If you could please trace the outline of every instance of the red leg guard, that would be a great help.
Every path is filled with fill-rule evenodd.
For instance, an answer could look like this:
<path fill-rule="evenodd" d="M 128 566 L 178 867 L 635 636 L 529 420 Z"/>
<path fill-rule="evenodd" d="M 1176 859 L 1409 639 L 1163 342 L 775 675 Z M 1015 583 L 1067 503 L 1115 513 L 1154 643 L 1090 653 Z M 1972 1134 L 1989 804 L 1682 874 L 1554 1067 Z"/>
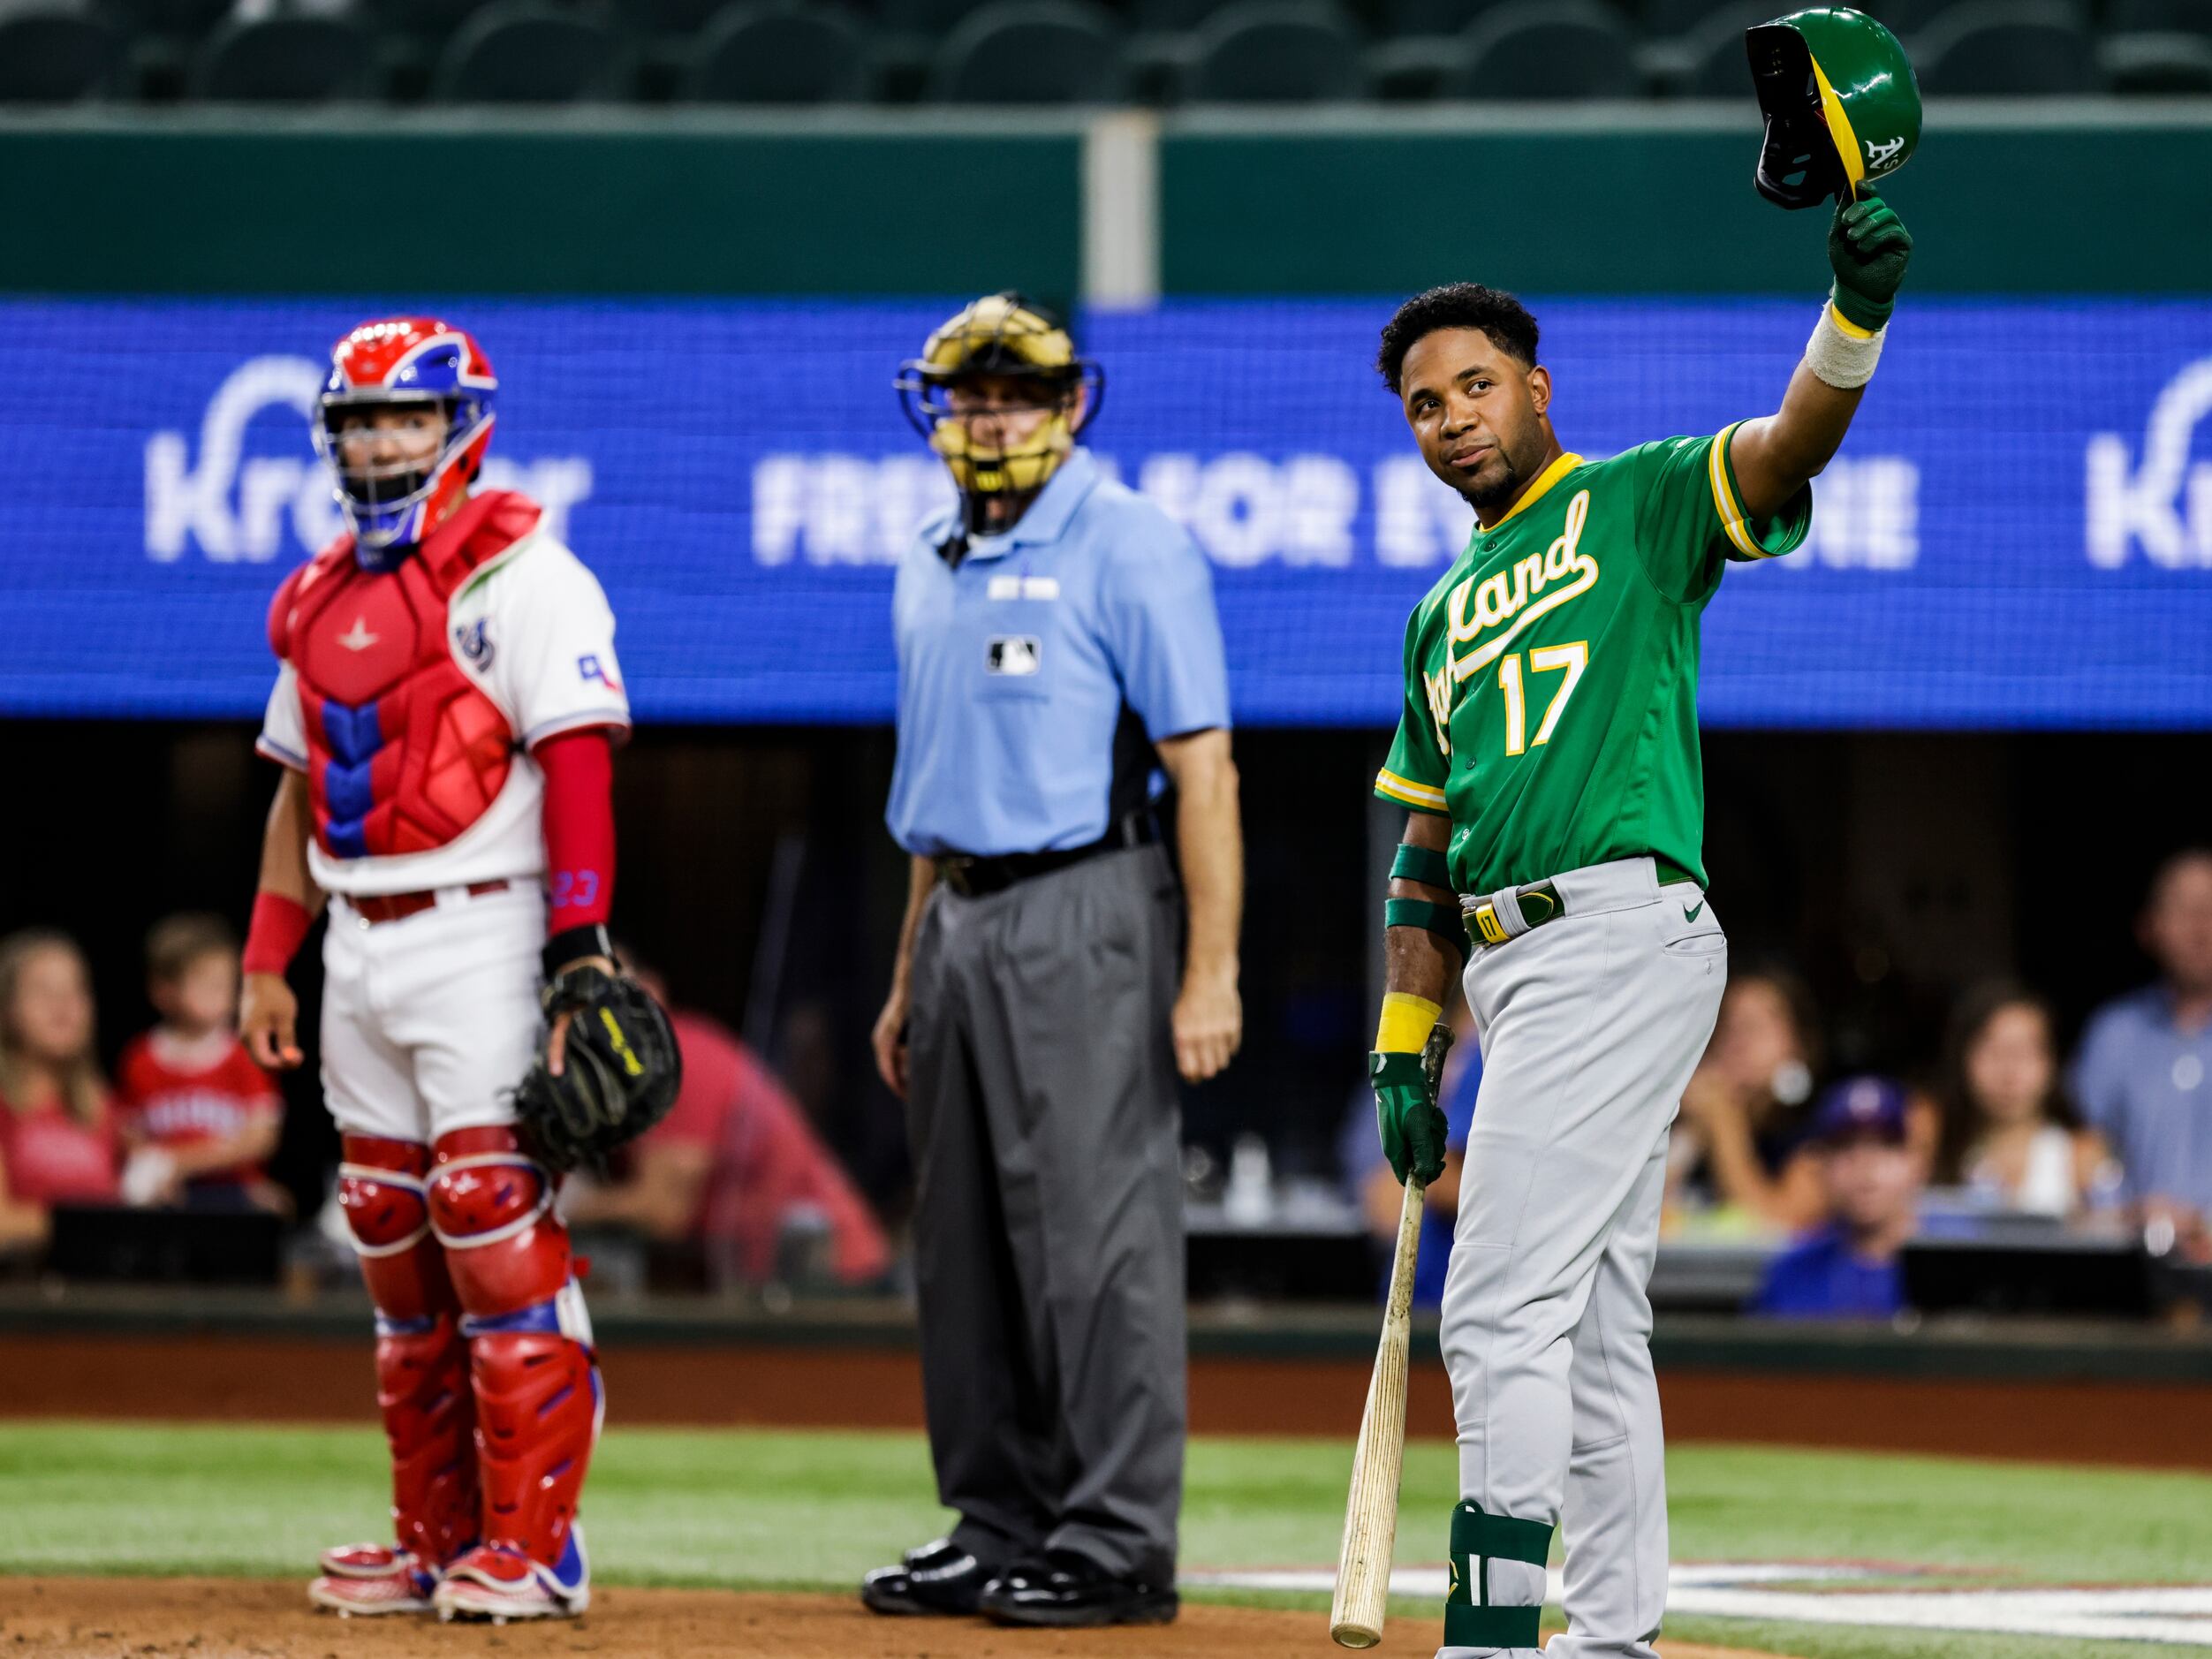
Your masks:
<path fill-rule="evenodd" d="M 429 1212 L 463 1310 L 472 1355 L 485 1546 L 515 1551 L 568 1579 L 577 1559 L 569 1549 L 577 1503 L 597 1431 L 602 1394 L 580 1292 L 572 1279 L 568 1231 L 551 1209 L 552 1179 L 522 1153 L 511 1128 L 462 1129 L 439 1138 L 429 1186 Z"/>
<path fill-rule="evenodd" d="M 377 1310 L 376 1372 L 379 1405 L 394 1466 L 392 1513 L 398 1546 L 428 1567 L 442 1566 L 475 1542 L 480 1532 L 480 1502 L 474 1446 L 476 1413 L 458 1301 L 439 1246 L 430 1231 L 424 1178 L 430 1149 L 415 1143 L 349 1134 L 344 1138 L 339 1199 L 358 1245 L 365 1280 Z"/>

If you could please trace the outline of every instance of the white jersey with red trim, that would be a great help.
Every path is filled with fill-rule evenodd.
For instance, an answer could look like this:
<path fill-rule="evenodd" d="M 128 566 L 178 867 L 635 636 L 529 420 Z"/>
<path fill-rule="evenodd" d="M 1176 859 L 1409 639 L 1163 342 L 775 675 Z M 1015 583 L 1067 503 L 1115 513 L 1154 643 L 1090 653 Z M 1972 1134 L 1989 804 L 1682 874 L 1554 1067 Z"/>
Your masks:
<path fill-rule="evenodd" d="M 504 719 L 514 751 L 495 796 L 474 820 L 443 844 L 412 852 L 346 854 L 321 832 L 308 840 L 308 869 L 318 889 L 340 895 L 381 895 L 542 875 L 542 775 L 529 753 L 536 745 L 561 732 L 598 727 L 627 732 L 631 716 L 614 647 L 614 617 L 595 576 L 564 544 L 535 526 L 472 571 L 447 604 L 444 643 L 454 664 Z M 316 761 L 306 726 L 317 698 L 303 686 L 295 648 L 285 652 L 256 746 L 261 754 L 312 777 Z M 334 633 L 321 648 L 366 654 L 378 646 L 378 627 L 344 595 L 327 611 Z M 318 805 L 334 788 L 328 778 L 317 794 Z"/>

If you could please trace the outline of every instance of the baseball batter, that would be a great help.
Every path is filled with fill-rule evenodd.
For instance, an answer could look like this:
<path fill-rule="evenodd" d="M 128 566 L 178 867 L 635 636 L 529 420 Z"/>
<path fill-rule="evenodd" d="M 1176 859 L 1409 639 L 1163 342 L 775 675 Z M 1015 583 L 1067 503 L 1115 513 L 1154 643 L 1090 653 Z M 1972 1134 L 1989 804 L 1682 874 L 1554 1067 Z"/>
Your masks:
<path fill-rule="evenodd" d="M 613 884 L 610 744 L 630 723 L 608 605 L 594 576 L 545 528 L 538 505 L 511 491 L 469 492 L 491 437 L 496 377 L 473 338 L 434 319 L 367 322 L 338 342 L 322 399 L 316 445 L 333 468 L 349 532 L 285 580 L 270 612 L 270 640 L 281 664 L 258 746 L 287 769 L 269 815 L 246 966 L 242 1031 L 262 1065 L 297 1066 L 296 1004 L 283 974 L 328 896 L 321 1079 L 344 1140 L 339 1194 L 376 1310 L 376 1388 L 393 1465 L 394 1542 L 326 1551 L 311 1599 L 340 1613 L 529 1617 L 575 1614 L 588 1602 L 588 1568 L 574 1513 L 603 1407 L 593 1341 L 549 1174 L 520 1148 L 511 1097 L 541 1042 L 540 982 L 612 967 L 605 932 Z"/>
<path fill-rule="evenodd" d="M 1388 985 L 1373 1065 L 1383 1147 L 1400 1179 L 1442 1170 L 1445 1130 L 1418 1059 L 1460 962 L 1484 1057 L 1442 1309 L 1442 1345 L 1453 1390 L 1461 1464 L 1442 1659 L 1534 1651 L 1552 1533 L 1564 1520 L 1566 1634 L 1550 1644 L 1554 1659 L 1654 1659 L 1668 1563 L 1660 1418 L 1646 1288 L 1656 1246 L 1669 1124 L 1713 1025 L 1726 975 L 1726 938 L 1705 890 L 1696 693 L 1700 618 L 1729 560 L 1774 557 L 1799 545 L 1810 523 L 1809 481 L 1837 451 L 1874 367 L 1911 244 L 1892 210 L 1871 198 L 1838 208 L 1829 240 L 1836 286 L 1776 412 L 1703 436 L 1668 438 L 1602 461 L 1563 451 L 1535 321 L 1512 296 L 1471 284 L 1435 289 L 1405 302 L 1383 331 L 1379 363 L 1428 466 L 1476 509 L 1471 542 L 1413 614 L 1405 635 L 1404 714 L 1376 793 L 1410 809 L 1386 904 Z"/>

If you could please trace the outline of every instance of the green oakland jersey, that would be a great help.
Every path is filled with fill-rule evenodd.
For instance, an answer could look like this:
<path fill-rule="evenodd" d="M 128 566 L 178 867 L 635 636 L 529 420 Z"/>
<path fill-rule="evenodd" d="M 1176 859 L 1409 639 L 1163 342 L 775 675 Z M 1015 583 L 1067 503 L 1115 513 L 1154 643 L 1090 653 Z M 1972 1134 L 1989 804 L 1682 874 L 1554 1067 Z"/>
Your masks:
<path fill-rule="evenodd" d="M 1668 438 L 1594 464 L 1570 453 L 1552 463 L 1498 525 L 1476 527 L 1468 547 L 1412 614 L 1404 640 L 1405 704 L 1396 739 L 1375 789 L 1384 799 L 1451 819 L 1448 866 L 1458 891 L 1482 894 L 1610 860 L 1647 855 L 1670 861 L 1702 883 L 1702 782 L 1695 708 L 1701 616 L 1729 559 L 1776 557 L 1800 544 L 1810 523 L 1809 490 L 1764 522 L 1744 515 L 1727 450 L 1732 426 L 1713 438 Z"/>

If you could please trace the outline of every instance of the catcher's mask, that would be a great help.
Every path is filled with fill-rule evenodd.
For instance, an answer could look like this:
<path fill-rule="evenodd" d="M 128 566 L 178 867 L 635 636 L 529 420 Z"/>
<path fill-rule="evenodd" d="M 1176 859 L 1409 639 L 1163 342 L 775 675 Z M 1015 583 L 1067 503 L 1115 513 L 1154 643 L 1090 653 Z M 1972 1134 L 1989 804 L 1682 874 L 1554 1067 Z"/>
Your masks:
<path fill-rule="evenodd" d="M 1096 362 L 1079 357 L 1070 333 L 1040 307 L 1011 290 L 977 299 L 931 332 L 920 356 L 904 363 L 894 383 L 907 419 L 945 462 L 963 496 L 1025 495 L 1042 488 L 1072 451 L 1078 433 L 1095 418 L 1103 396 L 1103 373 Z M 1049 411 L 1047 418 L 1015 447 L 987 448 L 974 442 L 966 412 L 956 407 L 955 390 L 986 376 L 1013 381 L 1031 394 L 1025 406 Z"/>
<path fill-rule="evenodd" d="M 1786 208 L 1813 208 L 1834 196 L 1852 197 L 1861 185 L 1884 178 L 1902 167 L 1917 148 L 1921 129 L 1921 102 L 1913 70 L 1899 42 L 1883 24 L 1857 11 L 1839 6 L 1802 10 L 1747 29 L 1746 45 L 1756 95 L 1765 118 L 1764 140 L 1754 179 L 1760 194 Z"/>
<path fill-rule="evenodd" d="M 478 476 L 491 437 L 497 379 L 474 337 L 435 318 L 403 317 L 365 322 L 335 345 L 313 430 L 316 450 L 331 469 L 337 496 L 364 563 L 373 563 L 420 542 Z M 348 422 L 382 409 L 435 411 L 443 420 L 443 433 L 436 454 L 411 460 L 366 458 L 368 445 L 348 446 Z"/>

